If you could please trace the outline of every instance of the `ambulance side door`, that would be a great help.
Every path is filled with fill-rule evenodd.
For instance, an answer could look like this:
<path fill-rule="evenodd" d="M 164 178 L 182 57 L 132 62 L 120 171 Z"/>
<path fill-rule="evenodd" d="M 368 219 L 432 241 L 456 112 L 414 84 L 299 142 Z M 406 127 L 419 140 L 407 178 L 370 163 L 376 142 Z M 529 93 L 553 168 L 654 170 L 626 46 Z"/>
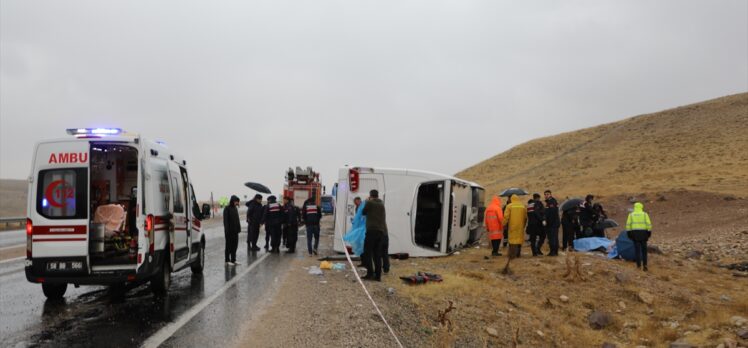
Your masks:
<path fill-rule="evenodd" d="M 169 184 L 171 191 L 170 211 L 171 215 L 170 233 L 171 251 L 173 254 L 173 269 L 177 269 L 185 264 L 189 256 L 189 246 L 188 229 L 189 225 L 187 217 L 187 212 L 188 208 L 186 204 L 187 199 L 185 187 L 181 173 L 181 168 L 170 160 L 169 165 Z"/>

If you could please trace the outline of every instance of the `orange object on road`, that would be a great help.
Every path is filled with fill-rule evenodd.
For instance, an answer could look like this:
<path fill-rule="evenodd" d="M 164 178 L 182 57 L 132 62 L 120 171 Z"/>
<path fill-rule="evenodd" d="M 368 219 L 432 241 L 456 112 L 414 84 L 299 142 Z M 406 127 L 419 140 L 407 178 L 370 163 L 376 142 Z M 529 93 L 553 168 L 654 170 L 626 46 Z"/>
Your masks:
<path fill-rule="evenodd" d="M 490 203 L 485 212 L 485 223 L 488 235 L 489 240 L 496 240 L 503 239 L 503 232 L 504 216 L 503 212 L 501 208 L 501 202 L 499 197 L 494 196 L 491 203 Z"/>

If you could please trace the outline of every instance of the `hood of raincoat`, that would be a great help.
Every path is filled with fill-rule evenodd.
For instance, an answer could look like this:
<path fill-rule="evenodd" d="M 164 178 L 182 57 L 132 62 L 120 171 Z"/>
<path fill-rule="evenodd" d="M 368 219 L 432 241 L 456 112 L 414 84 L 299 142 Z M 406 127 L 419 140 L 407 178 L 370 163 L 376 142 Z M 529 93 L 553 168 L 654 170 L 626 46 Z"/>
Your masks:
<path fill-rule="evenodd" d="M 501 207 L 501 201 L 499 197 L 497 196 L 493 196 L 493 198 L 490 204 L 491 205 L 496 205 L 500 207 Z"/>
<path fill-rule="evenodd" d="M 511 201 L 509 202 L 514 203 L 520 203 L 520 199 L 518 195 L 515 194 L 511 196 Z"/>
<path fill-rule="evenodd" d="M 642 203 L 638 202 L 634 204 L 634 212 L 643 212 L 644 206 Z"/>

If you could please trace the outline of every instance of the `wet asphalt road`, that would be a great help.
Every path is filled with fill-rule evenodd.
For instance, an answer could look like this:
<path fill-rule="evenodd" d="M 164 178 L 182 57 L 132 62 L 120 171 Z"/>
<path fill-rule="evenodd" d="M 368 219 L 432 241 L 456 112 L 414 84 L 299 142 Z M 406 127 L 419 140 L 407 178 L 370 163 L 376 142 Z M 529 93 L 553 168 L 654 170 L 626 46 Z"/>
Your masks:
<path fill-rule="evenodd" d="M 237 260 L 242 264 L 235 267 L 226 267 L 223 261 L 224 245 L 223 228 L 219 226 L 206 230 L 206 265 L 202 276 L 195 275 L 187 268 L 172 275 L 172 283 L 167 297 L 159 298 L 154 296 L 146 284 L 129 289 L 124 298 L 112 295 L 106 286 L 82 286 L 77 289 L 69 285 L 63 302 L 46 301 L 39 284 L 31 284 L 25 280 L 24 259 L 0 264 L 0 347 L 16 347 L 37 346 L 41 347 L 78 346 L 136 347 L 141 345 L 155 333 L 172 322 L 178 321 L 181 316 L 224 287 L 226 283 L 244 272 L 254 260 L 262 259 L 258 264 L 188 321 L 164 342 L 162 346 L 223 346 L 230 345 L 244 323 L 255 315 L 260 304 L 268 302 L 278 285 L 278 279 L 288 268 L 293 257 L 306 257 L 304 252 L 306 240 L 300 231 L 296 254 L 271 254 L 263 258 L 264 251 L 249 254 L 246 245 L 246 233 L 241 234 Z"/>

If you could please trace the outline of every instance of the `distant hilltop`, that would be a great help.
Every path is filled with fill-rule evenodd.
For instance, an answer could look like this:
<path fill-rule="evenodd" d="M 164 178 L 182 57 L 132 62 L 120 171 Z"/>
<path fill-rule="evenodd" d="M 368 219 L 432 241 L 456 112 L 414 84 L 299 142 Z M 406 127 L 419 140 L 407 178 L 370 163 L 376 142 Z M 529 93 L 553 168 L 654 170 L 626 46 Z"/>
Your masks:
<path fill-rule="evenodd" d="M 462 171 L 457 176 L 485 185 L 488 194 L 498 193 L 502 188 L 518 186 L 537 193 L 549 187 L 560 196 L 593 193 L 611 195 L 617 194 L 659 192 L 677 190 L 702 191 L 748 197 L 748 93 L 741 93 L 654 113 L 632 117 L 621 121 L 529 141 Z"/>

